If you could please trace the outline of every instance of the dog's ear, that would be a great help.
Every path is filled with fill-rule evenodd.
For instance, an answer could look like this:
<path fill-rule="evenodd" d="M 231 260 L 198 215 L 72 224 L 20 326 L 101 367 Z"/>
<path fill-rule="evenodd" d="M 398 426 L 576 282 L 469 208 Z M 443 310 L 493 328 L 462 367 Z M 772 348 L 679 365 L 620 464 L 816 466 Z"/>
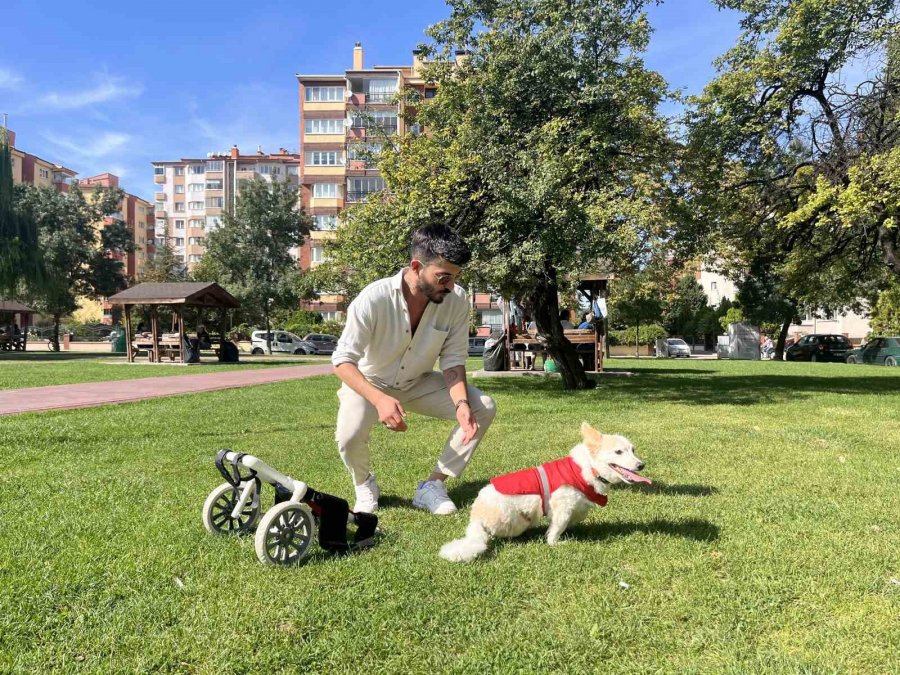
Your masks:
<path fill-rule="evenodd" d="M 602 433 L 591 426 L 588 422 L 584 421 L 581 426 L 581 434 L 584 442 L 587 447 L 592 450 L 598 450 L 602 441 Z"/>

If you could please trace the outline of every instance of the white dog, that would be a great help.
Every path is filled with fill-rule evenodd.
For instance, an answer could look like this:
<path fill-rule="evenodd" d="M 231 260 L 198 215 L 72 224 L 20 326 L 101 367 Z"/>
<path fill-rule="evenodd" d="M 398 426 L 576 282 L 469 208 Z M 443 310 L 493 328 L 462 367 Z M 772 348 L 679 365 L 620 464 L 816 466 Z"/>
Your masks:
<path fill-rule="evenodd" d="M 546 536 L 548 544 L 554 545 L 569 525 L 577 524 L 585 518 L 592 504 L 606 505 L 608 485 L 615 483 L 651 483 L 650 479 L 636 473 L 644 468 L 644 462 L 635 455 L 632 443 L 622 436 L 602 434 L 584 421 L 581 427 L 582 442 L 572 448 L 567 457 L 536 467 L 494 478 L 480 492 L 472 506 L 470 520 L 465 537 L 445 544 L 440 551 L 441 557 L 454 562 L 470 561 L 485 553 L 492 537 L 515 537 L 539 523 L 543 515 L 550 515 L 550 524 Z"/>

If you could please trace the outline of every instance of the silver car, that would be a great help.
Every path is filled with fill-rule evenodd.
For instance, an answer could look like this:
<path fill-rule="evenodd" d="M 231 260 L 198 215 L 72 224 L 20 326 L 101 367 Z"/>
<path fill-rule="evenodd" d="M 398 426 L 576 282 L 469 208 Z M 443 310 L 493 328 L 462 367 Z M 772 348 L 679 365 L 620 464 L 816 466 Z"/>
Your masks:
<path fill-rule="evenodd" d="M 284 331 L 275 330 L 270 332 L 271 336 L 271 349 L 272 353 L 285 353 L 299 355 L 317 353 L 315 345 L 302 339 L 295 334 Z M 265 354 L 267 346 L 266 331 L 254 331 L 251 335 L 251 354 Z"/>
<path fill-rule="evenodd" d="M 691 355 L 691 348 L 685 341 L 679 338 L 668 338 L 665 342 L 665 356 L 678 358 L 679 357 L 689 358 Z"/>

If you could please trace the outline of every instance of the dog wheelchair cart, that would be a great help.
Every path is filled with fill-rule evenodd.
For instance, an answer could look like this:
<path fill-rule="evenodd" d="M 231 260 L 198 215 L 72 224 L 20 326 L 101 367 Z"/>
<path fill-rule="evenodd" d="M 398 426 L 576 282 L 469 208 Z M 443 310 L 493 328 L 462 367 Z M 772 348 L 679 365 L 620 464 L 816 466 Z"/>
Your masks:
<path fill-rule="evenodd" d="M 348 501 L 313 489 L 304 482 L 281 473 L 254 456 L 223 449 L 218 452 L 214 463 L 227 482 L 211 491 L 204 504 L 202 516 L 204 527 L 213 534 L 243 534 L 255 531 L 255 551 L 260 562 L 270 565 L 296 565 L 308 555 L 311 544 L 317 533 L 320 546 L 329 553 L 342 554 L 354 552 L 373 545 L 378 519 L 374 514 L 350 512 Z M 275 487 L 275 504 L 260 519 L 260 494 L 263 481 Z M 347 525 L 357 526 L 352 540 L 348 539 Z"/>

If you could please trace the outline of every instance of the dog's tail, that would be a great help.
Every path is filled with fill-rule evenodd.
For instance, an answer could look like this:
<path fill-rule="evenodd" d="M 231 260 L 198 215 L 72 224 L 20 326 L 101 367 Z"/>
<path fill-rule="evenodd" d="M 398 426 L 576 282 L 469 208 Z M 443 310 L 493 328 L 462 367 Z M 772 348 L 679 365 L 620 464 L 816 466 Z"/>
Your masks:
<path fill-rule="evenodd" d="M 478 520 L 472 519 L 467 527 L 465 538 L 458 539 L 445 544 L 440 551 L 440 557 L 452 562 L 465 562 L 472 561 L 486 552 L 491 536 Z"/>

